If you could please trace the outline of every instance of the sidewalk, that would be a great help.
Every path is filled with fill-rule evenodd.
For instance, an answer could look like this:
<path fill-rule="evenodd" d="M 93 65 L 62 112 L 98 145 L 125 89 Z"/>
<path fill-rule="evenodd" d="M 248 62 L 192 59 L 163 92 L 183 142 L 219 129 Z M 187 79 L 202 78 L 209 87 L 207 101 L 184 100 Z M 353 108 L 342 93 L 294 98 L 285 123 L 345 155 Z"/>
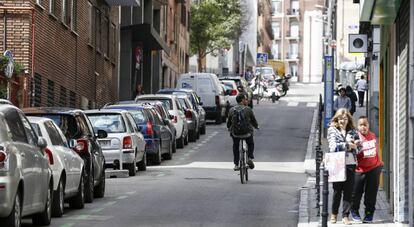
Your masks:
<path fill-rule="evenodd" d="M 308 144 L 308 148 L 305 163 L 305 169 L 308 176 L 307 183 L 302 188 L 300 193 L 299 216 L 298 227 L 314 227 L 321 226 L 321 216 L 318 216 L 318 211 L 317 207 L 315 183 L 315 138 L 317 138 L 316 125 L 318 111 L 316 109 L 315 111 L 310 137 Z M 374 218 L 374 223 L 370 224 L 352 224 L 352 226 L 356 226 L 367 227 L 371 226 L 380 227 L 395 227 L 400 225 L 393 222 L 393 216 L 384 191 L 380 188 L 378 193 L 376 207 Z M 328 210 L 329 214 L 328 219 L 328 226 L 339 227 L 347 226 L 342 223 L 342 218 L 341 214 L 342 202 L 341 204 L 338 217 L 338 222 L 334 224 L 329 223 L 330 214 L 332 199 L 332 184 L 329 184 L 329 189 L 328 202 L 329 200 Z M 357 107 L 357 111 L 354 115 L 354 119 L 357 120 L 361 115 L 365 115 L 366 107 Z M 322 150 L 326 151 L 328 146 L 326 138 L 322 138 Z M 360 214 L 364 213 L 364 208 L 363 201 L 361 201 L 361 205 Z M 322 188 L 321 190 L 321 200 L 322 198 Z M 322 184 L 322 178 L 321 180 L 321 186 Z"/>

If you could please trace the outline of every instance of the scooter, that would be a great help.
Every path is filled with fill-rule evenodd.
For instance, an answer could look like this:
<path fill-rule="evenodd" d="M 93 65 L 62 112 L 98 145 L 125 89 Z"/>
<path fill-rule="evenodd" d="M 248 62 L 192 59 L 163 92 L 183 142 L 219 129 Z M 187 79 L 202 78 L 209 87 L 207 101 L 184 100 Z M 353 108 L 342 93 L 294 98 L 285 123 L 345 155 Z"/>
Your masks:
<path fill-rule="evenodd" d="M 279 92 L 281 97 L 282 97 L 286 95 L 288 90 L 289 90 L 289 79 L 291 78 L 290 74 L 289 74 L 284 77 L 278 76 L 275 81 L 276 81 L 276 87 Z"/>

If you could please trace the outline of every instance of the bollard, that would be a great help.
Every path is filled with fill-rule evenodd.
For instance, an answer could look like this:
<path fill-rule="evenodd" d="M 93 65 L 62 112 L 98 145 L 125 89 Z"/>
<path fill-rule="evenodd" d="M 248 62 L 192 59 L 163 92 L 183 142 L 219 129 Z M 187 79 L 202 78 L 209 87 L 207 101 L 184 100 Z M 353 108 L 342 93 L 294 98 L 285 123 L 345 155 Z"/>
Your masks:
<path fill-rule="evenodd" d="M 328 211 L 328 207 L 329 185 L 328 178 L 329 174 L 327 170 L 323 167 L 323 192 L 322 211 L 322 227 L 327 227 L 328 219 L 328 215 L 329 215 Z"/>
<path fill-rule="evenodd" d="M 319 146 L 316 146 L 316 154 L 315 158 L 316 158 L 315 162 L 316 166 L 315 179 L 316 199 L 316 208 L 318 208 L 318 211 L 317 216 L 321 215 L 320 214 L 319 204 L 320 198 L 320 171 L 321 161 L 320 154 L 321 150 Z"/>

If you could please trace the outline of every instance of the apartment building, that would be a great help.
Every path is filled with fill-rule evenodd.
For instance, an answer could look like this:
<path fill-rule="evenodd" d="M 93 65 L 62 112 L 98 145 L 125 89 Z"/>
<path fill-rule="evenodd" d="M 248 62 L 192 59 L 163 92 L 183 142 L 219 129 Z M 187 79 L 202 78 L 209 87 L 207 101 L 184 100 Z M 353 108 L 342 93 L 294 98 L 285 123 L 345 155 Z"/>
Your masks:
<path fill-rule="evenodd" d="M 322 11 L 318 5 L 324 5 L 324 0 L 271 0 L 271 10 L 272 16 L 271 25 L 274 36 L 271 46 L 271 58 L 277 60 L 284 61 L 285 65 L 285 72 L 292 75 L 292 80 L 304 82 L 320 82 L 322 74 L 323 50 L 323 29 L 324 19 Z"/>
<path fill-rule="evenodd" d="M 73 0 L 2 0 L 0 7 L 0 16 L 4 21 L 0 27 L 0 51 L 10 50 L 13 54 L 15 61 L 20 63 L 23 69 L 19 75 L 15 75 L 12 79 L 12 93 L 11 99 L 17 106 L 64 106 L 89 108 L 117 99 L 117 89 L 118 67 L 118 9 L 110 6 L 106 1 L 98 0 L 79 1 Z"/>

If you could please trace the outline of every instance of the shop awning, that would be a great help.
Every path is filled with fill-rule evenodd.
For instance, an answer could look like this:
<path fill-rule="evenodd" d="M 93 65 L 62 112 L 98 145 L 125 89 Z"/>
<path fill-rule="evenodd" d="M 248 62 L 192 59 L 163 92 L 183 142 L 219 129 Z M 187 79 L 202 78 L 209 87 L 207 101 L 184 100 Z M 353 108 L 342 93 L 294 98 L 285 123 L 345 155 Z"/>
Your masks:
<path fill-rule="evenodd" d="M 113 6 L 140 6 L 140 0 L 105 0 L 108 5 Z"/>
<path fill-rule="evenodd" d="M 365 0 L 363 2 L 360 20 L 362 22 L 371 22 L 371 24 L 392 24 L 394 21 L 398 11 L 401 1 L 402 0 Z"/>
<path fill-rule="evenodd" d="M 132 35 L 132 39 L 131 41 L 136 44 L 137 43 L 142 43 L 143 45 L 143 49 L 151 51 L 152 50 L 162 50 L 166 52 L 169 56 L 170 49 L 167 45 L 162 39 L 156 30 L 149 24 L 135 24 L 137 25 L 133 25 L 122 27 L 121 30 L 130 30 Z"/>

